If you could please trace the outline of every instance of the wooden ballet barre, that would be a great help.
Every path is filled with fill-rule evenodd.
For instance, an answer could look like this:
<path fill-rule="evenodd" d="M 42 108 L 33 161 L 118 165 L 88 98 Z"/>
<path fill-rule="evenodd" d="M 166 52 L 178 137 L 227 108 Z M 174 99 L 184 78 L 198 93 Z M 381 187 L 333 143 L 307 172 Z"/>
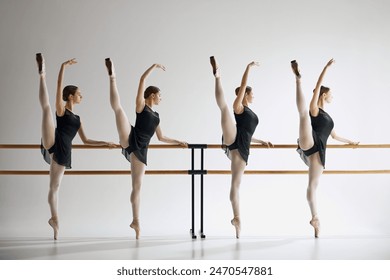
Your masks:
<path fill-rule="evenodd" d="M 270 175 L 274 174 L 283 175 L 295 175 L 308 174 L 308 170 L 246 170 L 245 169 L 244 174 L 251 175 Z M 324 170 L 323 174 L 375 174 L 390 174 L 390 170 Z M 207 170 L 207 174 L 214 175 L 218 175 L 231 174 L 231 170 Z"/>
<path fill-rule="evenodd" d="M 130 175 L 132 171 L 128 170 L 66 170 L 64 175 Z M 0 175 L 49 175 L 49 170 L 0 170 Z M 186 170 L 147 170 L 144 174 L 151 175 L 188 175 L 190 171 Z"/>
<path fill-rule="evenodd" d="M 390 144 L 361 144 L 357 145 L 343 144 L 328 144 L 326 148 L 351 148 L 355 149 L 368 148 L 377 148 L 379 149 L 390 148 Z M 0 144 L 0 149 L 40 149 L 40 144 Z M 114 148 L 110 148 L 106 146 L 96 146 L 80 144 L 75 144 L 71 147 L 74 149 L 120 149 L 122 148 L 118 143 Z M 181 146 L 176 144 L 153 144 L 149 145 L 149 149 L 185 149 Z M 297 144 L 275 144 L 271 149 L 297 149 Z M 218 149 L 222 148 L 222 144 L 204 144 L 204 147 L 208 149 Z M 259 149 L 268 149 L 267 145 L 255 144 L 251 144 L 250 148 Z M 191 149 L 191 143 L 189 147 Z"/>
<path fill-rule="evenodd" d="M 66 170 L 64 175 L 130 175 L 132 171 L 128 170 Z M 306 174 L 309 172 L 306 170 L 246 170 L 244 173 L 248 175 L 297 175 Z M 335 175 L 342 174 L 390 174 L 390 170 L 324 170 L 323 174 L 331 174 Z M 49 170 L 0 170 L 0 175 L 49 175 Z M 148 170 L 144 173 L 147 175 L 191 175 L 192 170 Z M 215 175 L 227 175 L 231 174 L 231 170 L 203 170 L 202 174 Z"/>
<path fill-rule="evenodd" d="M 351 148 L 353 149 L 358 148 L 380 148 L 378 149 L 385 148 L 390 148 L 390 144 L 361 144 L 357 145 L 345 144 L 329 144 L 325 147 L 330 148 L 340 148 L 338 149 Z M 257 144 L 251 144 L 250 148 L 253 149 L 295 149 L 297 148 L 297 144 L 275 144 L 273 147 L 269 148 L 265 145 Z M 220 148 L 223 147 L 219 144 L 207 144 L 207 148 L 212 149 Z"/>
<path fill-rule="evenodd" d="M 0 149 L 40 149 L 41 146 L 38 144 L 0 144 Z M 115 145 L 115 147 L 111 148 L 107 146 L 98 146 L 79 144 L 75 144 L 71 146 L 74 149 L 121 149 L 122 147 L 118 144 Z M 149 145 L 149 148 L 154 149 L 172 149 L 181 148 L 185 148 L 179 145 L 165 144 L 152 144 L 154 145 Z"/>

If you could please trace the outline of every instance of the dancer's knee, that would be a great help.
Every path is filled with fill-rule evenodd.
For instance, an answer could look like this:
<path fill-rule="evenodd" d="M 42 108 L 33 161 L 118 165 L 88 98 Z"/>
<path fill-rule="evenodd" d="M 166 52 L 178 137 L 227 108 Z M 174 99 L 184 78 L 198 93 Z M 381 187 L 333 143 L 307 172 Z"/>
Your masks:
<path fill-rule="evenodd" d="M 51 116 L 51 108 L 49 103 L 45 103 L 47 104 L 41 104 L 43 115 L 45 117 L 49 116 L 50 118 Z"/>
<path fill-rule="evenodd" d="M 138 202 L 140 198 L 140 192 L 137 190 L 132 189 L 134 190 L 131 193 L 130 200 L 132 204 L 133 202 L 133 204 Z"/>
<path fill-rule="evenodd" d="M 136 176 L 133 176 L 132 179 L 132 187 L 133 191 L 139 192 L 141 188 L 142 182 L 142 178 L 141 176 L 134 178 Z"/>
<path fill-rule="evenodd" d="M 318 183 L 312 183 L 311 185 L 310 183 L 307 189 L 307 197 L 309 200 L 309 198 L 311 199 L 315 194 L 317 189 Z"/>
<path fill-rule="evenodd" d="M 230 202 L 233 203 L 237 202 L 239 198 L 238 192 L 231 192 L 230 195 Z"/>
<path fill-rule="evenodd" d="M 116 118 L 121 118 L 122 114 L 124 114 L 123 108 L 122 107 L 120 103 L 118 102 L 111 102 L 111 106 L 113 111 L 114 111 Z"/>
<path fill-rule="evenodd" d="M 49 191 L 50 193 L 54 193 L 58 192 L 60 186 L 60 182 L 56 181 L 58 182 L 51 182 L 50 185 Z"/>
<path fill-rule="evenodd" d="M 308 112 L 307 108 L 303 108 L 305 109 L 300 109 L 299 112 L 300 121 L 303 122 L 307 120 L 309 120 L 309 110 Z"/>
<path fill-rule="evenodd" d="M 237 178 L 232 178 L 231 184 L 232 186 L 232 190 L 236 191 L 237 190 L 238 190 L 241 183 L 241 178 L 239 177 Z"/>

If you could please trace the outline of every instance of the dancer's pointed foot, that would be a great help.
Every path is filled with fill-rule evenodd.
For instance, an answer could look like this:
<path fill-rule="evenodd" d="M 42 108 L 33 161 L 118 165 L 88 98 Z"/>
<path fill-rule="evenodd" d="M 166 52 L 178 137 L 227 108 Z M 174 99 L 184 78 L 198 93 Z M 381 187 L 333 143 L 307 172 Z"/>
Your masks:
<path fill-rule="evenodd" d="M 137 219 L 133 219 L 132 224 L 131 222 L 130 227 L 134 229 L 135 230 L 136 238 L 137 239 L 139 239 L 140 231 L 139 220 Z"/>
<path fill-rule="evenodd" d="M 217 63 L 214 56 L 212 56 L 210 57 L 210 61 L 213 71 L 213 75 L 217 78 L 219 78 L 220 77 L 219 70 Z"/>
<path fill-rule="evenodd" d="M 210 62 L 212 66 L 214 76 L 216 73 L 217 67 L 216 62 L 214 56 L 211 56 L 210 58 Z"/>
<path fill-rule="evenodd" d="M 45 74 L 45 65 L 43 55 L 41 53 L 37 53 L 36 55 L 36 59 L 38 67 L 38 70 L 39 74 Z"/>
<path fill-rule="evenodd" d="M 51 218 L 50 218 L 48 222 L 51 227 L 53 228 L 54 234 L 54 240 L 57 240 L 58 238 L 59 227 L 58 224 L 58 219 L 57 217 L 53 217 Z"/>
<path fill-rule="evenodd" d="M 314 229 L 314 234 L 315 238 L 318 238 L 319 237 L 320 229 L 320 222 L 318 218 L 317 217 L 313 217 L 311 221 L 310 220 L 310 225 L 312 225 Z"/>
<path fill-rule="evenodd" d="M 107 68 L 109 76 L 111 77 L 115 77 L 114 65 L 113 64 L 110 58 L 106 58 L 105 60 L 105 64 Z"/>
<path fill-rule="evenodd" d="M 301 75 L 299 70 L 297 61 L 296 60 L 292 60 L 294 61 L 291 61 L 291 66 L 294 73 L 297 78 L 301 78 Z"/>
<path fill-rule="evenodd" d="M 236 235 L 237 240 L 240 236 L 241 226 L 239 217 L 235 217 L 231 220 L 231 224 L 235 227 Z"/>

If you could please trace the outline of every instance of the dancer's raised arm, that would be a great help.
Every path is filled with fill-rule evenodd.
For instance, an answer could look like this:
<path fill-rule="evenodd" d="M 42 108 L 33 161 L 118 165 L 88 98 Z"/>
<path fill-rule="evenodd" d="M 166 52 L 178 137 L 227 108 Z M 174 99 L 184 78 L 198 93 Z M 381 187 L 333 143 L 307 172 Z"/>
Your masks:
<path fill-rule="evenodd" d="M 65 67 L 69 66 L 67 65 L 72 65 L 78 62 L 76 61 L 74 57 L 73 59 L 68 60 L 61 64 L 61 67 L 58 76 L 57 86 L 56 99 L 56 114 L 59 116 L 63 116 L 65 111 L 65 109 L 63 105 L 62 93 L 63 85 L 64 73 Z"/>
<path fill-rule="evenodd" d="M 159 68 L 165 71 L 166 70 L 164 66 L 160 64 L 153 64 L 152 66 L 147 69 L 141 77 L 140 80 L 137 94 L 136 101 L 136 112 L 139 113 L 144 109 L 145 105 L 144 91 L 145 89 L 145 81 L 146 79 L 155 68 Z"/>
<path fill-rule="evenodd" d="M 259 62 L 254 62 L 254 61 L 248 64 L 243 75 L 239 91 L 233 104 L 233 109 L 236 114 L 241 114 L 244 110 L 244 106 L 242 103 L 243 100 L 245 96 L 247 84 L 248 77 L 251 67 L 255 66 L 259 66 Z"/>
<path fill-rule="evenodd" d="M 330 66 L 335 62 L 333 58 L 332 59 L 328 61 L 321 73 L 318 79 L 315 89 L 313 91 L 313 95 L 310 104 L 310 111 L 311 115 L 315 117 L 316 116 L 318 115 L 319 109 L 318 102 L 320 94 L 320 90 L 324 77 L 329 66 Z"/>

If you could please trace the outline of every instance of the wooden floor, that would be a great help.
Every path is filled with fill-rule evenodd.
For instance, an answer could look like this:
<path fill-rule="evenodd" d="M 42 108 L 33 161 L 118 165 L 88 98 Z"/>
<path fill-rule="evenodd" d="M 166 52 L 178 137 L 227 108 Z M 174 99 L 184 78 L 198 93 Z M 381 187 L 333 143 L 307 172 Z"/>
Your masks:
<path fill-rule="evenodd" d="M 137 241 L 129 237 L 117 238 L 62 238 L 56 241 L 45 238 L 7 238 L 0 240 L 0 259 L 5 260 L 390 260 L 390 236 L 328 236 L 317 239 L 309 237 L 246 237 L 237 240 L 231 237 L 210 237 L 192 240 L 189 236 L 167 237 L 146 236 Z"/>

